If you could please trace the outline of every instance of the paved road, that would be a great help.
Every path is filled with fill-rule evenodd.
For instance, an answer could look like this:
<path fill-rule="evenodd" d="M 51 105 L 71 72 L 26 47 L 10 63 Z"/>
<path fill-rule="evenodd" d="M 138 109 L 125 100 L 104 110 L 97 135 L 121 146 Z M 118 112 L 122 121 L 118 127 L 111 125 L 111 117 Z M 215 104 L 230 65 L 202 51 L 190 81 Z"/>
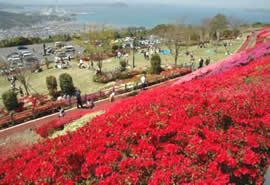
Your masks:
<path fill-rule="evenodd" d="M 269 166 L 267 172 L 265 176 L 265 180 L 264 185 L 270 185 L 270 168 Z"/>

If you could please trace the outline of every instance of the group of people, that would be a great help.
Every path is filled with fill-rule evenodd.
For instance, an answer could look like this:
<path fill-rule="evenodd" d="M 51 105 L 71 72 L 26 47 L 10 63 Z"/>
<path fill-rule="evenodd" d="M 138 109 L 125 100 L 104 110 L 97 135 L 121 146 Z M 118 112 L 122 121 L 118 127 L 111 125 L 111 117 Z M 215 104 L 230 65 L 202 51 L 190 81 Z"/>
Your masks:
<path fill-rule="evenodd" d="M 65 58 L 61 57 L 59 62 L 55 65 L 55 68 L 64 69 L 70 66 L 71 58 L 71 56 L 68 56 L 68 61 L 64 61 L 64 59 Z"/>
<path fill-rule="evenodd" d="M 119 61 L 123 56 L 124 58 L 124 59 L 128 65 L 129 59 L 129 55 L 126 51 L 126 53 L 122 53 L 119 51 L 118 52 L 117 50 L 116 57 Z"/>
<path fill-rule="evenodd" d="M 197 68 L 202 68 L 204 65 L 204 61 L 205 63 L 206 66 L 210 64 L 211 62 L 211 61 L 210 57 L 206 58 L 205 60 L 201 57 L 200 56 L 198 63 L 199 61 L 199 67 Z M 191 67 L 193 71 L 194 69 L 195 63 L 195 59 L 192 53 L 188 51 L 184 54 L 186 54 L 186 56 L 190 56 Z"/>
<path fill-rule="evenodd" d="M 76 101 L 77 107 L 78 109 L 83 108 L 90 108 L 90 109 L 94 108 L 95 104 L 94 106 L 94 99 L 92 98 L 87 98 L 86 102 L 86 106 L 83 105 L 81 95 L 81 91 L 78 89 L 76 89 L 75 92 Z M 64 108 L 62 107 L 58 107 L 59 115 L 59 117 L 64 117 L 65 113 Z M 71 100 L 69 95 L 68 94 L 69 100 Z M 63 99 L 62 96 L 61 99 Z"/>
<path fill-rule="evenodd" d="M 197 68 L 202 68 L 204 64 L 204 59 L 201 57 L 199 60 L 199 67 Z M 206 66 L 209 65 L 211 60 L 210 61 L 210 57 L 209 56 L 206 60 L 205 58 L 205 64 Z"/>
<path fill-rule="evenodd" d="M 144 56 L 145 60 L 149 60 L 153 54 L 159 54 L 159 53 L 161 49 L 160 48 L 152 49 L 154 48 L 149 48 L 145 51 L 143 50 L 142 52 Z"/>

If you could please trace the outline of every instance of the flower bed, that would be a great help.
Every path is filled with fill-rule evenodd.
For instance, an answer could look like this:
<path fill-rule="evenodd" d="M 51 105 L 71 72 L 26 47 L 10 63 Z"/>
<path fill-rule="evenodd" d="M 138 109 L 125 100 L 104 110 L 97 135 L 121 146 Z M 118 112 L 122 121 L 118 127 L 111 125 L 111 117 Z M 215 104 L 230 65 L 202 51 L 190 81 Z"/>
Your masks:
<path fill-rule="evenodd" d="M 0 184 L 7 184 L 140 184 L 148 184 L 152 185 L 167 184 L 262 184 L 264 174 L 267 166 L 270 162 L 269 158 L 270 152 L 270 80 L 269 56 L 255 61 L 247 66 L 235 69 L 229 72 L 180 85 L 146 91 L 133 98 L 125 100 L 114 106 L 105 114 L 96 118 L 77 131 L 36 145 L 7 160 L 0 162 Z"/>
<path fill-rule="evenodd" d="M 42 126 L 35 129 L 35 130 L 40 136 L 45 138 L 52 134 L 57 130 L 60 129 L 60 130 L 63 129 L 64 125 L 78 119 L 87 114 L 93 111 L 90 108 L 89 110 L 79 111 L 72 113 L 70 113 L 60 119 L 61 118 L 53 120 L 46 124 L 42 125 Z"/>
<path fill-rule="evenodd" d="M 33 100 L 33 102 L 27 105 L 29 106 L 22 111 L 23 112 L 15 113 L 12 116 L 12 117 L 9 115 L 2 116 L 0 119 L 0 129 L 2 129 L 10 127 L 11 125 L 18 124 L 22 123 L 26 121 L 47 115 L 54 112 L 59 106 L 64 107 L 68 105 L 66 101 L 45 101 L 38 105 L 36 100 Z"/>

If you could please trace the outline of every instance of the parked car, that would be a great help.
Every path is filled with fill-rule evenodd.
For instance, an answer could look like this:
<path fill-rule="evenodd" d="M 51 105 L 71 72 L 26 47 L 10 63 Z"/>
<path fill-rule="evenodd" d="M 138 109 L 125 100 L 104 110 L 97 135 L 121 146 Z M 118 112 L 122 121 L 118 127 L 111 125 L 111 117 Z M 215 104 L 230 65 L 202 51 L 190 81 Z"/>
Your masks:
<path fill-rule="evenodd" d="M 70 45 L 71 46 L 65 46 L 64 49 L 66 52 L 75 52 L 75 48 L 74 47 Z"/>

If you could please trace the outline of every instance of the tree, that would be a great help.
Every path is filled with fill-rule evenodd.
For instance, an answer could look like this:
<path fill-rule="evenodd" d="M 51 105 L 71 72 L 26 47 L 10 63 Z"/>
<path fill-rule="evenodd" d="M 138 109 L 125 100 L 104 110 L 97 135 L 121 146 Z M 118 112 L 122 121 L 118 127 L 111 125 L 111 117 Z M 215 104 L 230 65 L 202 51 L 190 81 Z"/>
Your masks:
<path fill-rule="evenodd" d="M 33 69 L 32 67 L 28 68 L 16 68 L 12 71 L 14 72 L 10 72 L 10 66 L 8 62 L 6 60 L 2 59 L 0 61 L 0 68 L 3 72 L 2 75 L 6 77 L 7 81 L 9 79 L 7 78 L 11 75 L 15 76 L 16 78 L 24 88 L 25 92 L 27 96 L 30 95 L 30 86 L 28 82 L 30 78 L 31 74 L 31 72 L 29 72 Z M 22 59 L 21 57 L 21 62 L 23 62 Z"/>
<path fill-rule="evenodd" d="M 16 77 L 17 79 L 21 84 L 24 88 L 26 95 L 29 96 L 30 94 L 30 88 L 29 81 L 31 74 L 31 73 L 29 69 L 21 69 L 17 68 L 16 71 Z"/>
<path fill-rule="evenodd" d="M 46 76 L 46 83 L 49 93 L 49 95 L 53 97 L 54 98 L 56 98 L 57 94 L 57 82 L 56 77 L 52 76 L 48 76 L 47 78 Z"/>
<path fill-rule="evenodd" d="M 209 23 L 209 27 L 211 31 L 213 38 L 216 38 L 214 39 L 219 40 L 220 32 L 227 28 L 229 24 L 229 22 L 226 16 L 222 14 L 217 14 L 216 16 L 211 19 Z"/>
<path fill-rule="evenodd" d="M 13 92 L 15 91 L 9 90 L 5 92 L 2 95 L 3 102 L 7 110 L 10 111 L 15 110 L 18 106 L 17 93 Z"/>
<path fill-rule="evenodd" d="M 101 73 L 102 71 L 102 61 L 107 57 L 106 54 L 112 50 L 111 42 L 114 38 L 115 35 L 113 30 L 109 28 L 104 27 L 104 25 L 99 25 L 101 26 L 96 25 L 98 26 L 91 26 L 88 33 L 88 38 L 89 44 L 86 48 L 87 52 L 89 53 L 91 58 L 95 61 L 98 62 L 99 71 L 97 72 Z"/>
<path fill-rule="evenodd" d="M 156 28 L 156 34 L 157 34 L 162 38 L 163 38 L 164 43 L 170 50 L 172 55 L 174 56 L 175 66 L 177 66 L 178 56 L 179 56 L 180 48 L 184 43 L 185 39 L 186 39 L 184 31 L 185 31 L 185 26 L 182 24 L 177 24 L 173 25 L 162 25 L 158 28 Z"/>
<path fill-rule="evenodd" d="M 246 22 L 244 20 L 236 18 L 237 17 L 232 17 L 232 16 L 228 18 L 229 23 L 229 27 L 232 29 L 232 33 L 234 37 L 236 37 L 240 34 L 242 25 L 246 24 Z"/>
<path fill-rule="evenodd" d="M 73 84 L 73 80 L 71 76 L 67 73 L 64 73 L 59 76 L 60 86 L 61 90 L 63 94 L 72 95 L 74 94 L 75 90 L 75 88 Z"/>
<path fill-rule="evenodd" d="M 115 37 L 115 31 L 110 28 L 108 28 L 103 25 L 91 25 L 88 32 L 86 33 L 81 33 L 80 38 L 81 39 L 73 39 L 74 43 L 75 42 L 82 47 L 86 49 L 84 53 L 89 56 L 90 60 L 98 62 L 97 63 L 98 68 L 98 73 L 102 73 L 102 62 L 106 57 L 107 59 L 107 54 L 112 52 L 112 46 L 111 42 Z"/>
<path fill-rule="evenodd" d="M 151 60 L 151 64 L 150 73 L 153 74 L 160 74 L 161 70 L 162 72 L 161 63 L 161 59 L 159 55 L 157 54 L 156 54 L 152 56 Z"/>

